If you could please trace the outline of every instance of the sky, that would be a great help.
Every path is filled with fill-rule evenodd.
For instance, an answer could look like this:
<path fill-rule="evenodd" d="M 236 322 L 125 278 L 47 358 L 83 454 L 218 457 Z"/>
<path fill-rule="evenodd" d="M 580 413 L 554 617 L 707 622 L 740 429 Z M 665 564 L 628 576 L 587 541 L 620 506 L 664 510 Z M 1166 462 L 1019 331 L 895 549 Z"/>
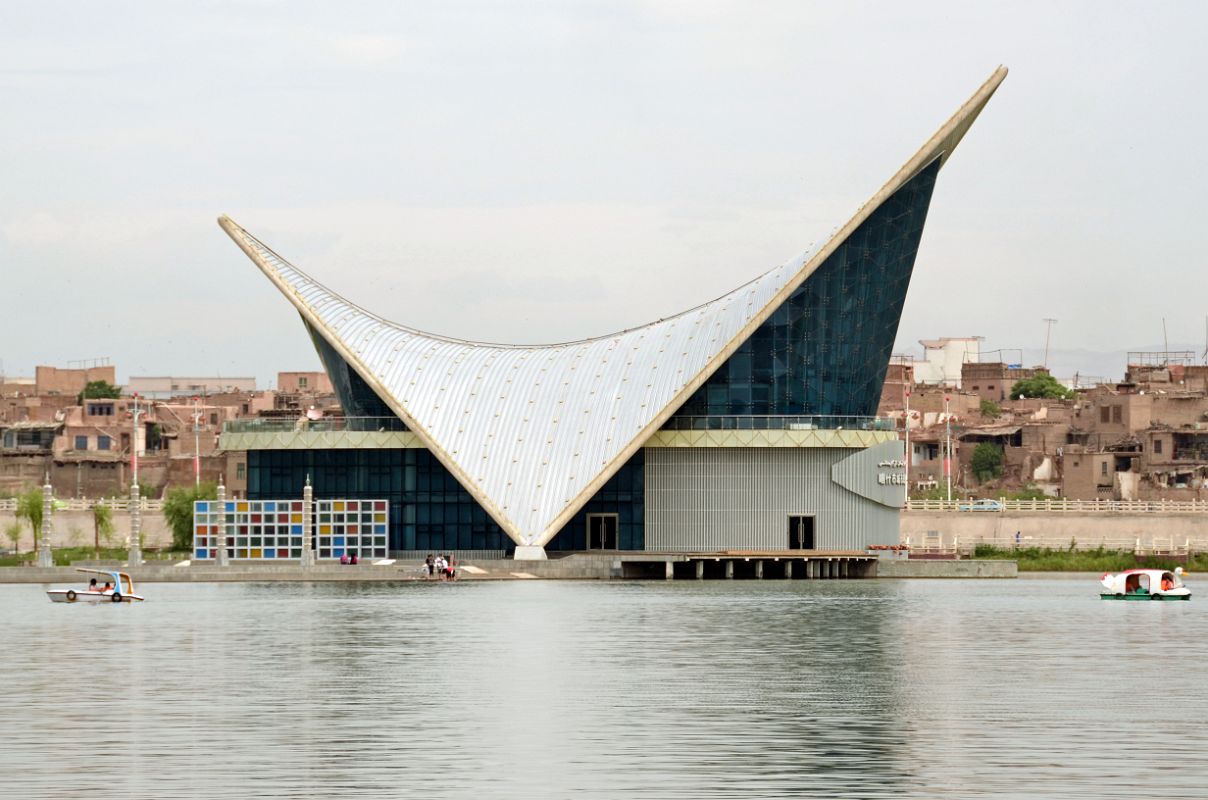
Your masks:
<path fill-rule="evenodd" d="M 1207 310 L 1201 236 L 1208 204 L 1197 184 L 1208 171 L 1208 118 L 1201 81 L 1208 72 L 1208 4 L 1093 2 L 505 2 L 276 2 L 22 2 L 0 0 L 0 372 L 31 376 L 35 365 L 108 357 L 122 380 L 131 375 L 252 375 L 267 389 L 278 371 L 320 368 L 296 313 L 215 223 L 225 213 L 329 288 L 389 319 L 432 332 L 486 341 L 551 342 L 598 335 L 658 319 L 723 294 L 805 249 L 845 222 L 1001 63 L 1011 72 L 939 177 L 895 350 L 919 354 L 918 338 L 983 335 L 983 349 L 1015 349 L 1038 361 L 1052 317 L 1051 365 L 1058 374 L 1123 372 L 1123 352 L 1164 344 L 1203 351 Z"/>

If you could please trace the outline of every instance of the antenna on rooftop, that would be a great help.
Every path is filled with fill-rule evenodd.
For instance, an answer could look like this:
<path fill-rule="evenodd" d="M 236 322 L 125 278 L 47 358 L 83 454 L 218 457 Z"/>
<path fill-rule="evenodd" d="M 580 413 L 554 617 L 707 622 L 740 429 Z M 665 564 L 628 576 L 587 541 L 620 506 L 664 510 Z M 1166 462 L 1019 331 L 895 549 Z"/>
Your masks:
<path fill-rule="evenodd" d="M 1206 326 L 1205 331 L 1205 349 L 1201 357 L 1201 358 L 1204 363 L 1208 363 L 1208 316 L 1205 316 L 1205 323 Z"/>
<path fill-rule="evenodd" d="M 1165 318 L 1163 316 L 1162 320 L 1164 343 L 1164 349 L 1163 354 L 1164 358 L 1163 365 L 1166 366 L 1169 362 L 1169 347 L 1166 322 Z"/>
<path fill-rule="evenodd" d="M 1059 320 L 1052 318 L 1045 318 L 1042 320 L 1046 325 L 1046 339 L 1043 365 L 1047 370 L 1047 364 L 1052 325 L 1057 323 Z"/>

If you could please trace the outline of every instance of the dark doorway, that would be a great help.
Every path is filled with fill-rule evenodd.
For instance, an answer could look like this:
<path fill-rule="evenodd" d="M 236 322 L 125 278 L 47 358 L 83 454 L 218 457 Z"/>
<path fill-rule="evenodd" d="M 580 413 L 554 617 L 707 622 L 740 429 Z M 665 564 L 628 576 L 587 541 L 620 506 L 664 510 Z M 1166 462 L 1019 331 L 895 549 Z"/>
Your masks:
<path fill-rule="evenodd" d="M 618 549 L 618 514 L 587 514 L 587 549 L 593 549 L 614 550 Z"/>
<path fill-rule="evenodd" d="M 794 515 L 789 517 L 789 549 L 796 550 L 815 550 L 815 516 Z"/>

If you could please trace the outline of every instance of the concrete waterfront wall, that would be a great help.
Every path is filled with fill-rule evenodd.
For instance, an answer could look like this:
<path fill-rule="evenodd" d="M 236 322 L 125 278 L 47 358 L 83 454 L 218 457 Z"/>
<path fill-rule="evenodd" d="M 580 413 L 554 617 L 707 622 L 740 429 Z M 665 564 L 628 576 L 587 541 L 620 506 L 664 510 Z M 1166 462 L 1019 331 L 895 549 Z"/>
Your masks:
<path fill-rule="evenodd" d="M 998 560 L 928 560 L 906 559 L 883 559 L 878 563 L 877 578 L 1015 578 L 1019 575 L 1016 561 Z"/>
<path fill-rule="evenodd" d="M 94 539 L 94 527 L 92 511 L 60 511 L 53 514 L 51 542 L 53 547 L 92 546 Z M 171 544 L 171 532 L 160 511 L 142 511 L 142 533 L 145 547 L 165 547 Z M 21 524 L 22 532 L 18 549 L 24 551 L 32 549 L 33 540 L 28 521 L 17 519 L 12 511 L 0 511 L 0 548 L 12 549 L 12 542 L 4 533 L 15 520 Z M 111 538 L 111 546 L 125 546 L 130 531 L 130 514 L 123 510 L 115 510 L 112 514 L 115 531 Z"/>
<path fill-rule="evenodd" d="M 1018 532 L 1021 546 L 1068 548 L 1073 539 L 1078 549 L 1092 549 L 1101 545 L 1107 548 L 1132 550 L 1139 539 L 1145 549 L 1155 544 L 1180 547 L 1189 541 L 1193 548 L 1208 550 L 1208 513 L 1055 513 L 1012 511 L 1002 512 L 932 512 L 910 511 L 901 513 L 901 541 L 917 546 L 935 542 L 937 537 L 927 535 L 933 531 L 945 547 L 957 542 L 962 547 L 982 543 L 1008 547 L 1015 543 Z"/>

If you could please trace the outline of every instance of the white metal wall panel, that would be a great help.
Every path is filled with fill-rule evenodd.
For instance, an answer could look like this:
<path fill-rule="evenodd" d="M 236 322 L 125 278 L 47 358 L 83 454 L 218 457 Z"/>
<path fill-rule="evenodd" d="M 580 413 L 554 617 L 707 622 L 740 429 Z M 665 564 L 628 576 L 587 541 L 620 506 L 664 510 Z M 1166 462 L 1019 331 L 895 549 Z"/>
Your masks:
<path fill-rule="evenodd" d="M 831 467 L 860 451 L 832 448 L 645 448 L 645 547 L 652 551 L 712 551 L 730 549 L 788 549 L 788 516 L 793 515 L 815 515 L 815 548 L 825 550 L 859 550 L 870 544 L 896 544 L 899 537 L 899 511 L 860 496 L 831 481 Z"/>

